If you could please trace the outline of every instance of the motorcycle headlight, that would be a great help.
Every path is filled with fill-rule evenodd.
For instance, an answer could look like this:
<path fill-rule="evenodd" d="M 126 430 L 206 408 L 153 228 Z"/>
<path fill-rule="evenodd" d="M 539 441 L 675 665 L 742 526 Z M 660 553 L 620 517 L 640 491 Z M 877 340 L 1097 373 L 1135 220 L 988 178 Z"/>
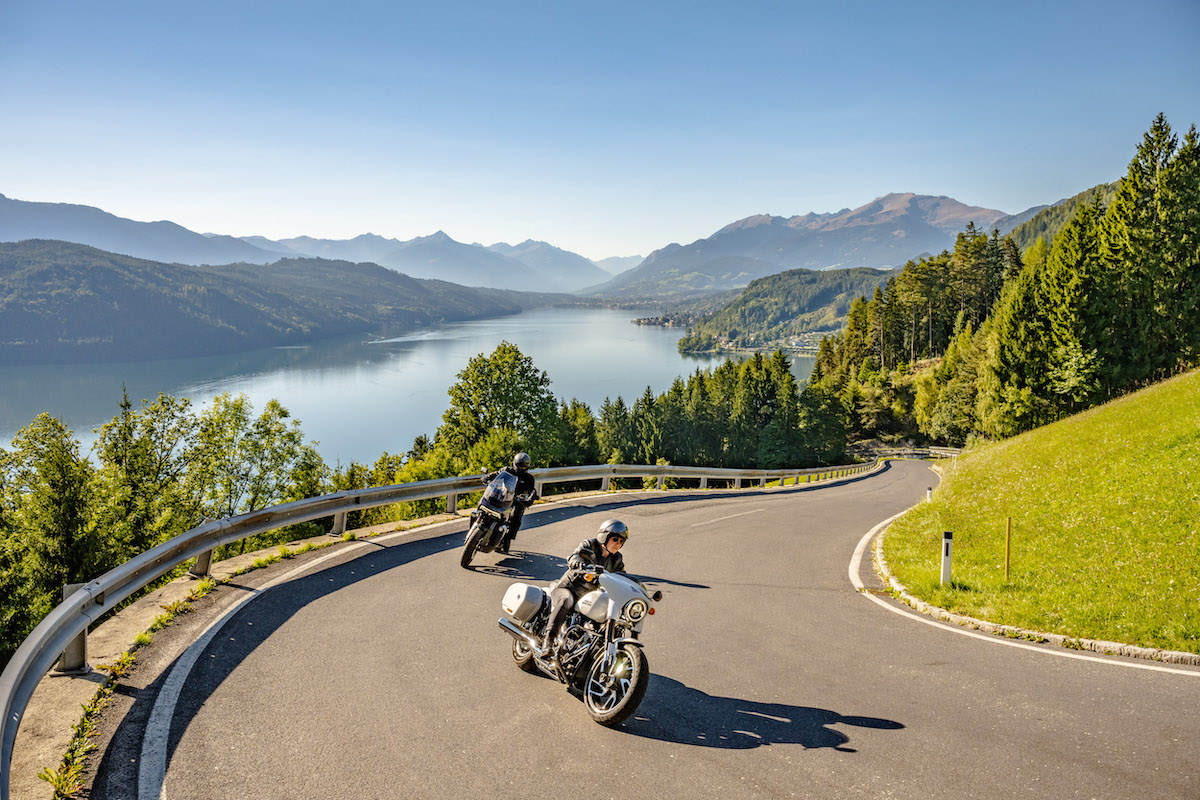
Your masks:
<path fill-rule="evenodd" d="M 641 599 L 633 599 L 626 603 L 622 611 L 623 616 L 635 623 L 640 621 L 646 616 L 648 609 L 647 603 Z"/>

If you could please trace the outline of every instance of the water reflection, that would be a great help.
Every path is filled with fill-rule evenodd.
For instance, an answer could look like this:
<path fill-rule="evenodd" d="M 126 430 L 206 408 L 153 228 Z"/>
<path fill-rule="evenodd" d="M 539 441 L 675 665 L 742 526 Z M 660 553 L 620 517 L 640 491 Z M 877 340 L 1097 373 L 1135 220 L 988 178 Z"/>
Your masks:
<path fill-rule="evenodd" d="M 409 449 L 415 435 L 434 433 L 447 404 L 447 391 L 470 357 L 493 350 L 502 339 L 515 343 L 551 380 L 551 390 L 561 399 L 580 398 L 596 411 L 605 398 L 621 395 L 631 404 L 649 385 L 654 393 L 664 392 L 675 378 L 720 362 L 706 356 L 681 356 L 675 349 L 681 330 L 633 325 L 630 320 L 649 312 L 599 309 L 542 309 L 504 318 L 450 324 L 373 342 L 351 337 L 324 341 L 310 346 L 267 349 L 232 355 L 136 363 L 0 367 L 0 443 L 8 443 L 17 430 L 44 410 L 65 420 L 87 447 L 95 439 L 91 430 L 116 415 L 124 384 L 135 403 L 163 392 L 204 404 L 220 392 L 245 393 L 257 409 L 277 397 L 302 424 L 307 437 L 317 440 L 327 462 L 372 461 L 383 451 L 399 452 Z M 792 363 L 798 379 L 807 378 L 813 359 L 802 357 Z"/>

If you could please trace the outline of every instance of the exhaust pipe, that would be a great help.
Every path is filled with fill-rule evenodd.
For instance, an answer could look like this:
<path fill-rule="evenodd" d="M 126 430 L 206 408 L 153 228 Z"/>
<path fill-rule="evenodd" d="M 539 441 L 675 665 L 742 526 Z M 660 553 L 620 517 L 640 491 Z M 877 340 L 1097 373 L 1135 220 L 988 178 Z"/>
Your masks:
<path fill-rule="evenodd" d="M 545 657 L 539 644 L 535 638 L 505 617 L 502 617 L 497 620 L 500 627 L 516 639 L 524 642 L 533 652 L 536 657 L 541 658 Z"/>

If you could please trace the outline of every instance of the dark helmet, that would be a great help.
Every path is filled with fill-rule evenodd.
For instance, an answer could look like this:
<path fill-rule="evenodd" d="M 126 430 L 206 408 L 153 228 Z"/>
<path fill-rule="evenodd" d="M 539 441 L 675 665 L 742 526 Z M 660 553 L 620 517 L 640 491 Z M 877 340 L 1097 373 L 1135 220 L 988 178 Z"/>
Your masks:
<path fill-rule="evenodd" d="M 526 452 L 520 452 L 514 456 L 512 464 L 514 469 L 521 471 L 528 470 L 531 464 L 531 458 Z"/>
<path fill-rule="evenodd" d="M 623 543 L 629 539 L 629 531 L 627 526 L 621 521 L 617 519 L 609 519 L 602 523 L 598 530 L 597 537 L 601 542 L 606 542 L 613 537 L 621 539 Z"/>

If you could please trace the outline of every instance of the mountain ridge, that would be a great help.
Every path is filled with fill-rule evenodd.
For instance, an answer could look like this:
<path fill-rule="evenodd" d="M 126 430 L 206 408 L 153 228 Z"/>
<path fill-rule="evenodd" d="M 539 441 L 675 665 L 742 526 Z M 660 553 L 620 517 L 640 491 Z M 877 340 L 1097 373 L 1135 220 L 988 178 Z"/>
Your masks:
<path fill-rule="evenodd" d="M 639 266 L 587 291 L 595 295 L 619 297 L 661 294 L 677 296 L 746 286 L 753 279 L 792 269 L 823 270 L 865 266 L 878 269 L 894 267 L 921 255 L 952 248 L 956 234 L 971 220 L 984 229 L 1006 215 L 999 210 L 970 206 L 945 196 L 890 193 L 856 208 L 821 214 L 813 212 L 789 217 L 757 214 L 729 223 L 711 236 L 686 245 L 674 243 L 651 253 Z"/>
<path fill-rule="evenodd" d="M 230 264 L 239 262 L 265 264 L 286 255 L 341 259 L 358 263 L 373 262 L 420 278 L 448 280 L 459 284 L 532 291 L 574 291 L 607 279 L 609 275 L 588 259 L 560 248 L 524 257 L 503 255 L 482 246 L 458 243 L 442 230 L 406 242 L 369 233 L 341 241 L 303 236 L 276 241 L 260 236 L 235 237 L 213 233 L 198 233 L 170 221 L 143 222 L 121 217 L 93 206 L 18 200 L 0 194 L 0 241 L 47 240 L 68 241 L 135 258 L 194 266 Z"/>
<path fill-rule="evenodd" d="M 27 240 L 17 243 L 0 243 L 0 363 L 19 364 L 142 360 L 224 354 L 266 347 L 299 344 L 347 334 L 387 335 L 439 323 L 505 315 L 568 298 L 564 295 L 463 287 L 445 281 L 417 279 L 380 265 L 313 258 L 286 258 L 264 265 L 243 263 L 215 266 L 168 264 L 111 253 L 85 245 L 51 240 Z"/>

